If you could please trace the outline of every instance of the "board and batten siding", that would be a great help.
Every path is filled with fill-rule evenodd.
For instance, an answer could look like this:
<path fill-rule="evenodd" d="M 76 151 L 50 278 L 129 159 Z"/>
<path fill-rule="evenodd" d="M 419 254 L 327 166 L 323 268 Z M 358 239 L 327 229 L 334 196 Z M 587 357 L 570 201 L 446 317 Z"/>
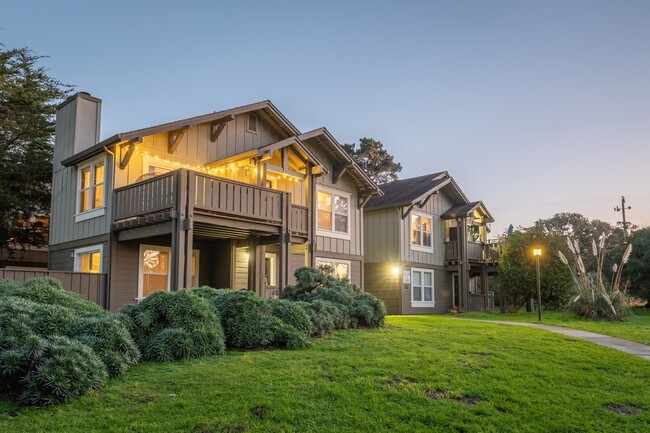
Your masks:
<path fill-rule="evenodd" d="M 76 222 L 74 217 L 77 213 L 77 199 L 79 184 L 78 166 L 66 167 L 54 172 L 53 176 L 49 244 L 52 246 L 64 243 L 107 234 L 110 230 L 112 211 L 111 201 L 112 197 L 112 176 L 113 158 L 104 152 L 105 169 L 104 192 L 104 215 Z M 102 156 L 89 158 L 88 162 L 93 161 Z M 83 166 L 84 162 L 78 165 Z"/>
<path fill-rule="evenodd" d="M 210 123 L 195 125 L 186 130 L 181 139 L 176 150 L 172 155 L 168 153 L 169 138 L 168 131 L 143 137 L 143 142 L 138 144 L 138 152 L 133 154 L 125 170 L 116 169 L 116 186 L 121 187 L 135 182 L 143 174 L 143 168 L 145 152 L 153 157 L 158 156 L 160 166 L 172 164 L 171 168 L 179 168 L 183 165 L 202 167 L 204 164 L 227 158 L 279 141 L 280 137 L 268 124 L 258 117 L 258 133 L 248 132 L 246 128 L 248 114 L 236 115 L 234 120 L 227 122 L 225 127 L 215 143 L 210 141 L 211 128 Z M 236 173 L 229 174 L 227 177 L 249 183 L 255 183 L 252 169 L 246 177 L 244 168 L 235 168 Z M 116 151 L 118 155 L 127 150 L 117 147 Z"/>
<path fill-rule="evenodd" d="M 48 269 L 51 270 L 74 272 L 74 253 L 76 249 L 91 246 L 102 246 L 101 268 L 103 273 L 107 274 L 109 268 L 110 262 L 108 234 L 74 241 L 62 244 L 52 245 L 48 248 Z"/>
<path fill-rule="evenodd" d="M 439 217 L 454 205 L 443 190 L 439 193 L 432 196 L 423 208 L 415 207 L 409 216 L 402 220 L 400 212 L 395 214 L 401 221 L 401 231 L 402 233 L 400 247 L 400 257 L 402 261 L 418 263 L 430 265 L 444 265 L 444 241 L 445 237 L 443 220 Z M 419 214 L 432 217 L 432 237 L 433 253 L 415 250 L 411 246 L 411 215 L 417 215 Z M 408 208 L 404 208 L 404 213 L 407 209 Z"/>

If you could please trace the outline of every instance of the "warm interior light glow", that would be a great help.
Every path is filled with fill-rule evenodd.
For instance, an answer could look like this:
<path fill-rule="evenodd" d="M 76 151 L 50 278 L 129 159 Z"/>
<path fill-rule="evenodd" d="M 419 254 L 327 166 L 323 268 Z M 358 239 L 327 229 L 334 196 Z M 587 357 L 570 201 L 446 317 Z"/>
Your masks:
<path fill-rule="evenodd" d="M 399 268 L 397 266 L 393 266 L 391 270 L 392 271 L 392 275 L 397 276 L 399 273 Z"/>
<path fill-rule="evenodd" d="M 537 248 L 533 250 L 533 255 L 536 256 L 541 256 L 542 254 L 542 250 L 538 248 Z"/>

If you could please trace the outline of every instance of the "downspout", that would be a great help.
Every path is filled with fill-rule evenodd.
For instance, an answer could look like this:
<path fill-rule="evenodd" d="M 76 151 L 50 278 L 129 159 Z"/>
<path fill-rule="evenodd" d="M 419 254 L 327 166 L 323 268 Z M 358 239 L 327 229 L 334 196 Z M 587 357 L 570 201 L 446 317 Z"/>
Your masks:
<path fill-rule="evenodd" d="M 114 213 L 113 211 L 115 203 L 115 154 L 109 150 L 106 146 L 103 146 L 104 150 L 112 157 L 110 174 L 111 172 L 111 211 L 109 216 L 110 220 L 109 225 L 109 240 L 108 271 L 106 281 L 105 309 L 110 310 L 111 280 L 114 249 L 114 236 L 112 228 L 112 222 Z"/>

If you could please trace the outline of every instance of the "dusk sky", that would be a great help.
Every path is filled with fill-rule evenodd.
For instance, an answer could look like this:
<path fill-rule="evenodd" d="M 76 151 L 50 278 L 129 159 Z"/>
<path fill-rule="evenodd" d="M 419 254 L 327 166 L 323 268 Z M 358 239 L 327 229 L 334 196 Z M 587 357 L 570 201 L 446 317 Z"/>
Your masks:
<path fill-rule="evenodd" d="M 613 209 L 624 194 L 630 207 L 627 219 L 640 226 L 650 226 L 650 1 L 344 1 L 223 2 L 219 1 L 18 1 L 0 0 L 0 41 L 6 48 L 29 47 L 37 54 L 50 56 L 42 62 L 53 77 L 102 99 L 102 138 L 120 132 L 269 99 L 303 132 L 325 125 L 341 143 L 357 142 L 360 137 L 379 139 L 403 166 L 401 178 L 448 170 L 471 200 L 482 200 L 495 218 L 491 235 L 500 234 L 509 224 L 526 226 L 559 212 L 575 212 L 614 223 L 622 218 Z"/>

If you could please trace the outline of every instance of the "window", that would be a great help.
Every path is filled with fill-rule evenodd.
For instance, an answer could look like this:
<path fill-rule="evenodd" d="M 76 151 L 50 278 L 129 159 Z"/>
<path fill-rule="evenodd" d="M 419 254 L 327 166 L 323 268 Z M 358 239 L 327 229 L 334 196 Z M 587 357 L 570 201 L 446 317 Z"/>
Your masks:
<path fill-rule="evenodd" d="M 418 246 L 425 251 L 432 251 L 432 218 L 428 216 L 418 215 L 411 215 L 411 244 L 414 249 L 419 249 Z"/>
<path fill-rule="evenodd" d="M 76 209 L 75 222 L 78 222 L 103 215 L 105 212 L 105 201 L 104 196 L 105 186 L 105 162 L 103 158 L 78 166 L 78 171 Z"/>
<path fill-rule="evenodd" d="M 331 233 L 321 233 L 321 235 L 330 236 L 333 234 L 343 234 L 345 239 L 349 233 L 349 204 L 350 200 L 349 196 L 345 196 L 320 190 L 317 194 L 317 229 Z"/>
<path fill-rule="evenodd" d="M 171 259 L 171 250 L 169 247 L 142 245 L 140 247 L 140 271 L 138 299 L 144 298 L 155 292 L 169 290 L 169 283 Z M 199 251 L 194 249 L 191 260 L 191 278 L 194 286 L 198 286 L 198 273 Z"/>
<path fill-rule="evenodd" d="M 104 161 L 102 160 L 93 163 L 80 169 L 79 200 L 79 212 L 84 212 L 103 207 L 104 203 Z"/>
<path fill-rule="evenodd" d="M 316 258 L 316 267 L 320 268 L 323 266 L 327 266 L 333 270 L 331 274 L 341 279 L 350 279 L 350 262 L 346 261 L 331 259 L 322 259 Z"/>
<path fill-rule="evenodd" d="M 411 303 L 412 307 L 431 307 L 435 305 L 433 278 L 433 270 L 415 269 L 414 267 L 411 272 L 411 286 L 412 296 Z"/>
<path fill-rule="evenodd" d="M 74 268 L 75 272 L 92 273 L 101 273 L 102 245 L 98 245 L 94 246 L 81 248 L 74 251 Z"/>

